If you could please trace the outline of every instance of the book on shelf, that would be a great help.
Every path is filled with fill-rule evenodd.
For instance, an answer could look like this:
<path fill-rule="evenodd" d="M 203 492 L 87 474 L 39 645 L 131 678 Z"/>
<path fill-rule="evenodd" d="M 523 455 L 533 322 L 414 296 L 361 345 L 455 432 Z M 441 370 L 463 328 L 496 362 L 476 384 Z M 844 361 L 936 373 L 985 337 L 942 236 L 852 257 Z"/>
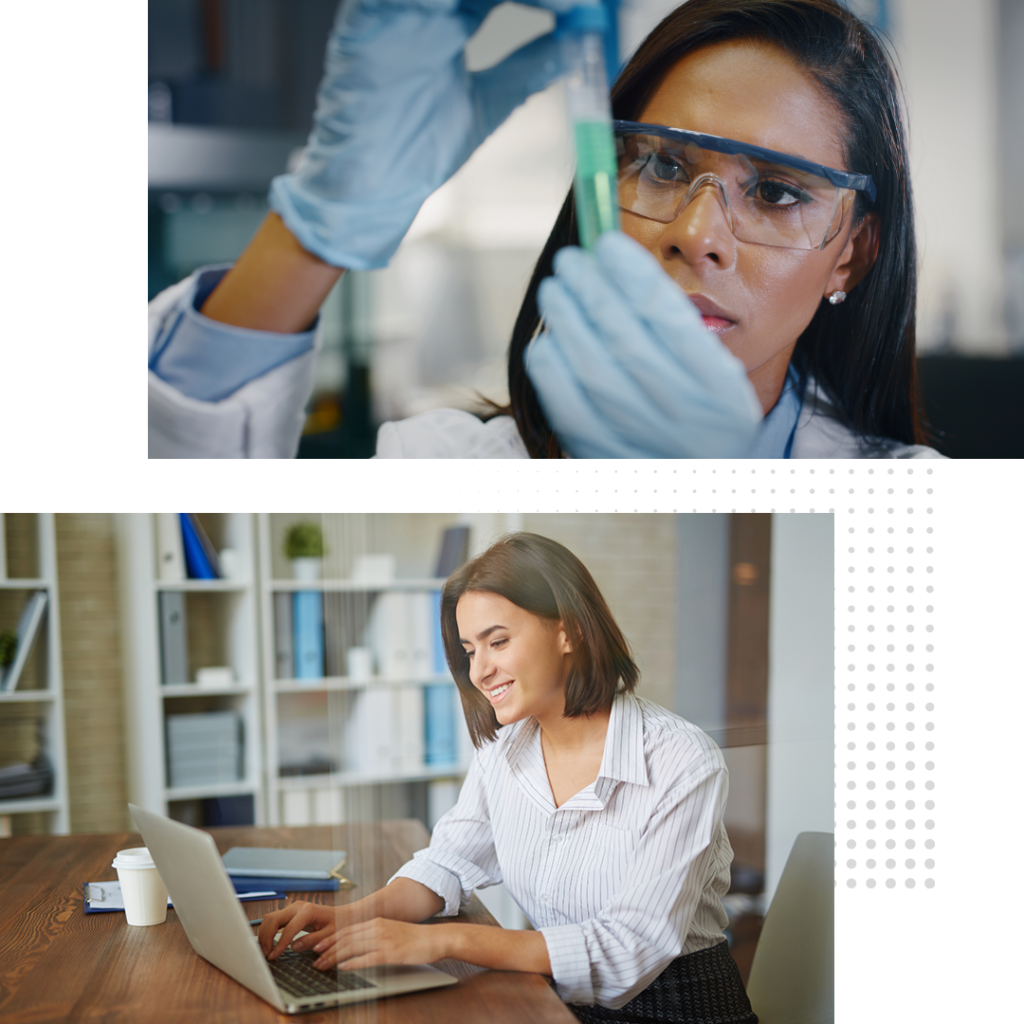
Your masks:
<path fill-rule="evenodd" d="M 185 558 L 179 514 L 155 514 L 158 572 L 158 577 L 161 582 L 179 582 L 186 579 Z"/>
<path fill-rule="evenodd" d="M 367 631 L 367 645 L 373 650 L 379 676 L 388 680 L 406 680 L 413 677 L 412 654 L 410 594 L 400 591 L 388 591 L 378 595 L 371 610 Z"/>
<path fill-rule="evenodd" d="M 419 685 L 409 685 L 392 689 L 392 699 L 396 721 L 398 725 L 397 750 L 394 760 L 394 771 L 401 775 L 417 774 L 423 770 L 425 762 L 425 708 L 424 687 Z"/>
<path fill-rule="evenodd" d="M 323 594 L 319 591 L 297 591 L 292 594 L 292 634 L 294 665 L 294 678 L 298 680 L 318 680 L 323 678 L 324 666 Z"/>
<path fill-rule="evenodd" d="M 456 738 L 457 763 L 461 766 L 468 766 L 475 755 L 475 749 L 469 732 L 461 702 L 461 698 L 457 695 L 456 700 L 455 730 Z"/>
<path fill-rule="evenodd" d="M 277 679 L 293 679 L 294 667 L 292 613 L 292 594 L 287 592 L 275 592 L 273 598 L 275 656 L 275 670 Z"/>
<path fill-rule="evenodd" d="M 436 577 L 447 578 L 467 561 L 469 546 L 469 526 L 456 526 L 445 529 L 442 538 L 442 542 L 436 566 Z"/>
<path fill-rule="evenodd" d="M 344 735 L 345 771 L 370 776 L 391 776 L 396 774 L 398 732 L 392 693 L 389 687 L 371 685 L 365 689 L 353 691 L 348 696 Z"/>
<path fill-rule="evenodd" d="M 371 685 L 364 689 L 352 691 L 348 696 L 344 736 L 345 770 L 356 774 L 386 778 L 413 775 L 422 772 L 425 763 L 424 706 L 423 687 L 411 684 L 406 686 Z"/>
<path fill-rule="evenodd" d="M 202 527 L 197 517 L 193 514 L 179 514 L 185 563 L 189 579 L 216 579 L 221 577 L 219 562 L 213 546 Z"/>
<path fill-rule="evenodd" d="M 437 675 L 446 675 L 449 671 L 441 627 L 441 613 L 442 595 L 440 591 L 433 591 L 429 593 L 432 640 L 432 672 Z"/>
<path fill-rule="evenodd" d="M 22 611 L 17 628 L 15 653 L 12 662 L 4 669 L 0 669 L 0 692 L 11 692 L 16 688 L 35 641 L 47 605 L 47 592 L 40 590 L 33 593 L 28 599 Z"/>
<path fill-rule="evenodd" d="M 434 673 L 435 659 L 435 647 L 434 612 L 431 592 L 413 592 L 405 595 L 407 599 L 407 611 L 410 627 L 411 655 L 410 659 L 411 675 L 417 679 L 428 678 Z"/>
<path fill-rule="evenodd" d="M 163 685 L 176 685 L 188 683 L 187 619 L 186 615 L 185 594 L 180 591 L 160 591 L 158 596 L 160 631 L 160 646 L 162 681 Z"/>
<path fill-rule="evenodd" d="M 457 708 L 456 688 L 454 683 L 438 683 L 423 687 L 425 736 L 425 763 L 430 766 L 453 764 L 457 763 L 458 755 L 455 713 L 461 713 L 461 708 Z"/>
<path fill-rule="evenodd" d="M 196 514 L 154 514 L 157 552 L 157 579 L 164 583 L 175 583 L 190 579 L 217 579 L 225 576 L 219 555 Z"/>
<path fill-rule="evenodd" d="M 425 714 L 425 760 L 428 765 L 437 765 L 460 763 L 457 741 L 457 718 L 462 716 L 462 709 L 456 686 L 453 682 L 430 684 L 424 688 Z M 449 675 L 449 669 L 445 653 L 440 623 L 441 607 L 441 591 L 435 591 L 427 595 L 430 601 L 432 669 L 433 675 Z"/>

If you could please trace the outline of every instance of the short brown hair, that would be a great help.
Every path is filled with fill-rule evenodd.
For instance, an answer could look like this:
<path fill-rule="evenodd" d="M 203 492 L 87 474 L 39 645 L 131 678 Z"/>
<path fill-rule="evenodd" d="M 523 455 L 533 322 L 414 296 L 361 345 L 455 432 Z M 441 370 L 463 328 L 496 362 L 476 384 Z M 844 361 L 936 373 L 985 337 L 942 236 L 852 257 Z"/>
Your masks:
<path fill-rule="evenodd" d="M 447 662 L 460 691 L 470 734 L 476 747 L 495 738 L 499 726 L 493 708 L 469 679 L 469 658 L 461 645 L 455 611 L 461 595 L 473 591 L 491 592 L 548 621 L 561 621 L 572 648 L 572 662 L 566 684 L 564 717 L 586 716 L 610 707 L 617 692 L 634 690 L 640 676 L 626 640 L 591 575 L 579 559 L 561 544 L 543 536 L 522 532 L 505 536 L 453 574 L 442 589 L 441 626 Z"/>

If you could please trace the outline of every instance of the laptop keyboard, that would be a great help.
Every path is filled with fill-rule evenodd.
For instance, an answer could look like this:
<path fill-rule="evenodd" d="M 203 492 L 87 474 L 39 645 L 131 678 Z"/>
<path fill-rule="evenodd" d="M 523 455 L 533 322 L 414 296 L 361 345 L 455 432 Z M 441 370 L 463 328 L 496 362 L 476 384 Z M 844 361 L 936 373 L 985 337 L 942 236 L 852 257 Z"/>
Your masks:
<path fill-rule="evenodd" d="M 275 981 L 290 993 L 297 996 L 311 996 L 378 987 L 374 983 L 353 972 L 341 971 L 322 971 L 312 966 L 319 955 L 311 950 L 299 952 L 288 950 L 277 959 L 268 962 Z"/>

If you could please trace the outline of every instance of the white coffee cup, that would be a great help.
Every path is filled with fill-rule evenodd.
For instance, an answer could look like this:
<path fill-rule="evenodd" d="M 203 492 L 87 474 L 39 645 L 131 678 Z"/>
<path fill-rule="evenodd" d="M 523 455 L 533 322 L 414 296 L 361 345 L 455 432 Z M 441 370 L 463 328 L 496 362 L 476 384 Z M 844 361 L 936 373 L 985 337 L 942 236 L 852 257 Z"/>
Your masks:
<path fill-rule="evenodd" d="M 166 918 L 168 893 L 147 848 L 143 847 L 119 851 L 111 865 L 117 870 L 128 925 L 147 926 L 163 923 Z"/>

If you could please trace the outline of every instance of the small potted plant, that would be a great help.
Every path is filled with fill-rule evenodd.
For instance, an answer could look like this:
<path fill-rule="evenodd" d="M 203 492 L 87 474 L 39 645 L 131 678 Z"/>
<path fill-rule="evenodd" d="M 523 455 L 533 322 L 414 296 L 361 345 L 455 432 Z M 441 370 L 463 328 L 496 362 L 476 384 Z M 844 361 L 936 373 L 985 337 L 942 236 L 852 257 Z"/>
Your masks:
<path fill-rule="evenodd" d="M 292 563 L 293 575 L 296 580 L 310 581 L 319 579 L 322 559 L 325 552 L 321 527 L 317 523 L 307 522 L 300 522 L 292 525 L 288 530 L 285 537 L 284 550 L 285 555 Z"/>

